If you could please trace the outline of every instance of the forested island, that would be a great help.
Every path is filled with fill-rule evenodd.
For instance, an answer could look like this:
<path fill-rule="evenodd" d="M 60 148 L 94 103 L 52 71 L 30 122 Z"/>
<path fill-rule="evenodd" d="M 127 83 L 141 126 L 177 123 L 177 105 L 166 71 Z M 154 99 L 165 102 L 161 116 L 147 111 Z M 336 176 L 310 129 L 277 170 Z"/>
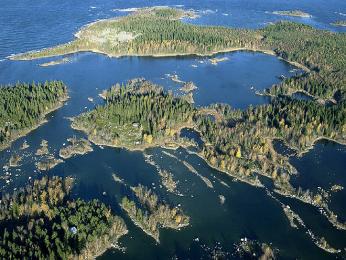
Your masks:
<path fill-rule="evenodd" d="M 337 217 L 328 209 L 328 196 L 321 194 L 294 188 L 290 182 L 290 176 L 296 174 L 296 170 L 289 162 L 289 157 L 278 153 L 273 146 L 273 141 L 279 139 L 300 154 L 311 148 L 317 140 L 325 138 L 346 144 L 346 101 L 341 101 L 332 106 L 321 105 L 313 100 L 296 100 L 288 96 L 280 95 L 276 97 L 268 104 L 241 110 L 233 109 L 227 105 L 216 104 L 208 107 L 198 108 L 185 101 L 184 97 L 174 96 L 151 82 L 141 79 L 135 79 L 122 86 L 118 84 L 103 93 L 106 103 L 73 119 L 72 127 L 84 131 L 90 140 L 96 144 L 127 148 L 133 150 L 141 150 L 155 146 L 161 146 L 170 148 L 174 146 L 184 146 L 183 139 L 179 138 L 181 129 L 185 127 L 192 128 L 199 132 L 204 142 L 202 147 L 198 154 L 208 162 L 210 166 L 227 173 L 241 180 L 256 186 L 263 186 L 258 178 L 258 173 L 271 179 L 276 187 L 275 191 L 286 196 L 294 197 L 305 202 L 325 209 L 327 217 L 331 223 L 339 228 L 346 229 L 346 224 L 338 222 Z"/>
<path fill-rule="evenodd" d="M 123 56 L 172 56 L 189 54 L 210 55 L 219 52 L 224 52 L 238 50 L 244 50 L 261 51 L 278 56 L 304 68 L 309 72 L 294 79 L 290 79 L 280 84 L 279 92 L 287 94 L 297 91 L 304 91 L 318 98 L 339 100 L 344 98 L 346 82 L 345 78 L 346 70 L 346 35 L 315 29 L 309 26 L 285 21 L 270 25 L 262 29 L 253 30 L 245 29 L 237 29 L 213 26 L 201 26 L 184 23 L 180 20 L 186 12 L 180 9 L 154 7 L 141 9 L 134 13 L 124 17 L 98 21 L 82 28 L 76 35 L 76 39 L 69 43 L 38 51 L 15 55 L 9 58 L 19 60 L 27 60 L 68 54 L 83 51 L 91 51 L 105 54 L 116 57 Z M 270 92 L 276 95 L 278 88 Z"/>
<path fill-rule="evenodd" d="M 139 55 L 167 56 L 188 54 L 209 55 L 219 52 L 238 50 L 260 51 L 276 55 L 304 69 L 304 73 L 286 79 L 261 93 L 271 97 L 270 103 L 239 110 L 223 104 L 217 104 L 206 107 L 195 107 L 187 96 L 176 96 L 157 85 L 143 79 L 130 80 L 127 84 L 117 84 L 101 94 L 105 101 L 103 105 L 96 106 L 93 110 L 83 113 L 72 120 L 72 128 L 83 131 L 91 142 L 96 144 L 138 150 L 159 146 L 173 148 L 186 145 L 185 139 L 179 137 L 182 128 L 191 128 L 199 133 L 203 142 L 196 154 L 202 158 L 212 167 L 254 186 L 264 187 L 258 176 L 263 176 L 272 183 L 276 193 L 294 198 L 319 208 L 320 212 L 337 228 L 346 230 L 346 223 L 341 222 L 329 208 L 330 194 L 322 189 L 313 192 L 292 186 L 290 178 L 298 172 L 290 163 L 289 156 L 278 153 L 274 148 L 273 142 L 279 140 L 295 151 L 298 156 L 310 149 L 319 139 L 327 139 L 346 145 L 346 35 L 315 29 L 309 26 L 290 22 L 281 22 L 256 30 L 235 29 L 220 27 L 201 26 L 184 23 L 179 19 L 185 15 L 183 10 L 167 8 L 150 8 L 140 10 L 126 17 L 99 21 L 86 26 L 77 33 L 77 38 L 72 42 L 44 50 L 17 55 L 10 58 L 27 60 L 68 54 L 83 51 L 94 51 L 112 56 Z M 139 186 L 132 188 L 133 198 L 125 197 L 122 201 L 121 206 L 138 226 L 159 242 L 159 226 L 176 227 L 188 225 L 188 217 L 159 202 L 157 196 L 150 190 Z M 60 157 L 67 158 L 91 149 L 87 140 L 71 140 L 71 145 L 60 150 Z M 313 98 L 310 100 L 298 100 L 292 95 L 297 92 L 301 92 Z M 167 172 L 161 171 L 160 176 L 170 182 L 172 191 L 175 185 Z M 190 84 L 181 90 L 190 93 L 194 87 Z M 326 249 L 328 244 L 322 240 L 320 247 Z M 15 166 L 19 158 L 14 157 L 11 161 Z M 194 171 L 188 164 L 184 163 L 189 170 Z M 176 76 L 172 80 L 180 80 Z M 3 137 L 7 136 L 3 130 Z"/>
<path fill-rule="evenodd" d="M 59 154 L 59 156 L 63 158 L 63 159 L 67 159 L 79 154 L 80 155 L 82 155 L 90 152 L 93 151 L 93 150 L 89 141 L 82 138 L 78 139 L 74 136 L 74 137 L 68 139 L 69 145 L 60 149 Z"/>
<path fill-rule="evenodd" d="M 123 235 L 127 233 L 127 229 L 123 220 L 119 217 L 113 215 L 110 209 L 98 200 L 86 201 L 80 199 L 74 200 L 70 198 L 70 194 L 73 184 L 73 179 L 68 177 L 63 179 L 59 177 L 54 177 L 50 178 L 44 177 L 14 192 L 10 195 L 6 194 L 1 197 L 0 206 L 0 257 L 5 259 L 90 259 L 101 254 L 107 249 L 112 246 L 116 246 L 117 240 Z"/>
<path fill-rule="evenodd" d="M 5 148 L 14 140 L 26 134 L 44 122 L 44 116 L 62 106 L 68 97 L 67 88 L 63 82 L 59 81 L 48 81 L 44 83 L 34 83 L 30 84 L 22 83 L 18 83 L 14 85 L 0 86 L 0 150 Z"/>
<path fill-rule="evenodd" d="M 308 18 L 312 17 L 311 15 L 307 13 L 300 10 L 293 10 L 291 11 L 274 11 L 273 14 L 287 16 L 300 17 L 304 18 Z"/>
<path fill-rule="evenodd" d="M 341 20 L 337 21 L 333 23 L 331 23 L 332 25 L 337 26 L 346 26 L 346 20 Z"/>
<path fill-rule="evenodd" d="M 133 221 L 137 225 L 145 232 L 159 242 L 159 228 L 161 227 L 165 228 L 178 229 L 189 225 L 189 217 L 183 214 L 179 208 L 175 207 L 171 207 L 166 203 L 160 202 L 158 196 L 145 186 L 139 185 L 139 186 L 131 188 L 135 195 L 136 200 L 131 200 L 127 197 L 122 198 L 121 206 L 128 214 Z"/>
<path fill-rule="evenodd" d="M 92 111 L 84 113 L 73 119 L 72 126 L 74 129 L 81 130 L 87 133 L 89 139 L 96 144 L 118 147 L 123 147 L 134 150 L 142 150 L 149 147 L 164 145 L 167 146 L 176 146 L 176 133 L 179 133 L 181 128 L 192 126 L 192 119 L 194 109 L 191 104 L 184 99 L 175 97 L 170 93 L 164 92 L 162 88 L 143 79 L 136 79 L 128 82 L 126 86 L 117 85 L 102 94 L 106 101 L 106 105 L 97 107 Z"/>

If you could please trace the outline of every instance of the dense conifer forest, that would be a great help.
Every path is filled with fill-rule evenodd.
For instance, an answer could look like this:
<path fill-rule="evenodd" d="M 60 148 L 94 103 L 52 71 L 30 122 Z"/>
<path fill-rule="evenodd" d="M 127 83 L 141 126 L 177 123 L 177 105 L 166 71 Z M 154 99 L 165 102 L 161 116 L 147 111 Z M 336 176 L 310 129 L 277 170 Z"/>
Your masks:
<path fill-rule="evenodd" d="M 51 82 L 26 84 L 27 83 L 18 83 L 14 85 L 0 86 L 0 149 L 5 147 L 13 140 L 39 125 L 43 120 L 45 115 L 59 107 L 68 98 L 67 88 L 63 82 L 59 81 L 49 81 Z"/>
<path fill-rule="evenodd" d="M 162 88 L 142 79 L 131 80 L 126 86 L 115 86 L 102 95 L 106 98 L 106 105 L 97 107 L 91 111 L 74 118 L 72 126 L 77 129 L 83 130 L 89 134 L 89 139 L 97 143 L 118 146 L 124 146 L 128 148 L 150 145 L 163 138 L 171 138 L 178 132 L 180 128 L 191 123 L 194 109 L 191 104 L 181 98 L 175 97 L 171 94 L 164 92 Z"/>
<path fill-rule="evenodd" d="M 278 153 L 273 146 L 273 141 L 278 139 L 282 141 L 299 154 L 312 147 L 317 140 L 324 138 L 346 143 L 346 135 L 345 100 L 333 105 L 321 104 L 313 100 L 297 100 L 285 95 L 274 97 L 269 104 L 249 108 L 245 110 L 232 109 L 229 105 L 217 104 L 208 107 L 196 108 L 185 100 L 183 96 L 175 96 L 162 90 L 159 86 L 141 79 L 131 81 L 123 87 L 118 84 L 102 94 L 106 103 L 89 112 L 82 114 L 73 120 L 72 126 L 87 133 L 90 140 L 98 144 L 113 146 L 120 146 L 130 149 L 143 149 L 154 146 L 167 146 L 167 140 L 174 141 L 179 145 L 183 145 L 179 137 L 180 130 L 185 127 L 193 128 L 199 132 L 204 142 L 198 154 L 206 160 L 211 166 L 234 176 L 253 185 L 262 186 L 258 178 L 259 173 L 273 180 L 278 192 L 298 197 L 305 202 L 328 209 L 328 198 L 308 191 L 303 193 L 298 189 L 294 189 L 290 182 L 290 176 L 297 171 L 289 162 L 289 157 Z M 335 216 L 330 211 L 329 220 L 340 228 L 346 228 L 346 224 L 338 222 Z"/>
<path fill-rule="evenodd" d="M 90 24 L 77 33 L 78 38 L 70 43 L 39 51 L 22 54 L 11 57 L 15 59 L 33 59 L 67 54 L 82 51 L 96 51 L 112 56 L 137 55 L 146 55 L 167 56 L 185 54 L 195 54 L 208 55 L 218 52 L 242 49 L 263 51 L 277 55 L 289 61 L 298 63 L 309 69 L 310 73 L 292 80 L 288 79 L 277 88 L 272 89 L 269 93 L 274 94 L 282 93 L 289 94 L 295 91 L 304 91 L 318 98 L 340 100 L 344 98 L 346 81 L 345 77 L 346 59 L 346 37 L 344 33 L 336 33 L 315 29 L 306 25 L 284 21 L 256 30 L 240 29 L 212 26 L 198 26 L 182 22 L 180 18 L 191 15 L 190 13 L 179 9 L 161 8 L 150 8 L 140 10 L 130 15 L 116 19 L 105 20 Z"/>
<path fill-rule="evenodd" d="M 50 178 L 44 177 L 40 180 L 36 180 L 31 184 L 14 192 L 10 195 L 6 194 L 1 197 L 0 208 L 1 208 L 0 215 L 0 256 L 4 259 L 69 259 L 76 257 L 81 259 L 90 258 L 101 253 L 113 244 L 116 244 L 118 238 L 127 233 L 127 231 L 124 221 L 119 217 L 112 215 L 111 210 L 102 203 L 96 200 L 86 201 L 80 199 L 74 200 L 70 198 L 70 194 L 73 184 L 73 179 L 68 177 L 64 179 L 57 177 Z"/>

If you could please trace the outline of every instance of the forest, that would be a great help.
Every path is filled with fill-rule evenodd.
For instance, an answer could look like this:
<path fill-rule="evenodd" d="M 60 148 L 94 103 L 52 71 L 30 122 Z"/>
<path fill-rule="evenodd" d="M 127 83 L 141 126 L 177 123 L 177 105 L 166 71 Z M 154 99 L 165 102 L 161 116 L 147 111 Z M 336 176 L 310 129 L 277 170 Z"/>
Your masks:
<path fill-rule="evenodd" d="M 174 229 L 179 229 L 189 225 L 189 217 L 183 214 L 183 212 L 177 207 L 172 207 L 168 204 L 160 201 L 157 195 L 151 190 L 144 186 L 140 185 L 136 187 L 131 187 L 135 198 L 132 200 L 127 197 L 123 197 L 121 204 L 121 206 L 128 214 L 133 221 L 144 231 L 149 235 L 153 237 L 159 243 L 159 228 L 162 227 Z"/>
<path fill-rule="evenodd" d="M 342 101 L 334 105 L 324 105 L 312 100 L 299 100 L 283 95 L 273 98 L 269 104 L 249 108 L 245 110 L 232 109 L 229 105 L 218 104 L 207 107 L 197 108 L 185 101 L 182 96 L 175 96 L 162 90 L 162 88 L 142 79 L 137 79 L 128 82 L 125 86 L 116 85 L 103 93 L 106 103 L 75 118 L 72 124 L 74 128 L 82 130 L 87 133 L 90 140 L 101 140 L 104 145 L 121 145 L 128 148 L 145 143 L 151 146 L 166 145 L 161 140 L 165 137 L 169 137 L 179 142 L 178 136 L 181 128 L 188 126 L 198 131 L 204 141 L 200 154 L 215 168 L 235 174 L 240 178 L 244 178 L 253 184 L 259 183 L 255 173 L 264 175 L 276 181 L 278 185 L 289 184 L 289 178 L 295 171 L 288 161 L 288 157 L 278 154 L 273 147 L 272 142 L 277 139 L 282 140 L 299 154 L 310 148 L 318 139 L 325 138 L 344 143 L 346 142 L 346 102 Z"/>
<path fill-rule="evenodd" d="M 106 99 L 106 104 L 97 107 L 93 110 L 85 113 L 73 119 L 72 127 L 76 129 L 82 130 L 88 134 L 90 140 L 98 144 L 121 146 L 129 148 L 139 148 L 145 146 L 152 145 L 163 140 L 172 139 L 179 130 L 181 128 L 191 123 L 194 110 L 193 106 L 182 98 L 175 97 L 170 93 L 163 92 L 162 88 L 142 79 L 137 79 L 128 82 L 125 86 L 118 85 L 111 88 L 108 92 L 104 92 L 103 95 Z"/>
<path fill-rule="evenodd" d="M 9 143 L 23 134 L 38 126 L 39 124 L 43 122 L 45 115 L 61 106 L 68 97 L 67 88 L 62 81 L 48 81 L 44 83 L 34 83 L 29 84 L 23 83 L 19 83 L 12 85 L 0 86 L 0 150 L 6 147 Z"/>
<path fill-rule="evenodd" d="M 33 59 L 67 54 L 82 51 L 97 51 L 112 56 L 138 55 L 143 56 L 149 55 L 164 56 L 191 54 L 210 55 L 214 53 L 241 49 L 255 51 L 262 51 L 274 54 L 289 61 L 301 64 L 310 72 L 293 80 L 284 81 L 279 87 L 269 91 L 274 95 L 280 93 L 290 94 L 292 91 L 303 90 L 318 98 L 340 100 L 344 98 L 346 82 L 346 34 L 319 30 L 307 25 L 284 21 L 269 25 L 261 29 L 251 30 L 212 26 L 202 26 L 185 23 L 179 19 L 191 15 L 187 10 L 166 8 L 144 8 L 130 15 L 124 17 L 105 20 L 90 24 L 77 33 L 78 37 L 72 42 L 36 52 L 30 52 L 13 56 L 12 59 Z"/>
<path fill-rule="evenodd" d="M 89 139 L 97 144 L 113 146 L 121 146 L 128 149 L 161 146 L 167 147 L 167 138 L 179 145 L 184 146 L 180 137 L 180 130 L 184 127 L 193 128 L 200 133 L 203 143 L 198 154 L 207 161 L 210 166 L 227 173 L 241 180 L 256 186 L 262 186 L 257 175 L 262 175 L 272 179 L 278 193 L 294 196 L 309 204 L 325 208 L 329 215 L 329 221 L 341 228 L 346 228 L 345 224 L 339 223 L 333 214 L 328 208 L 328 198 L 320 194 L 295 189 L 290 182 L 291 175 L 296 173 L 296 169 L 290 164 L 288 156 L 280 154 L 274 149 L 273 142 L 280 139 L 298 155 L 311 148 L 318 139 L 329 139 L 342 143 L 346 143 L 346 101 L 340 101 L 335 104 L 322 104 L 313 100 L 298 100 L 286 95 L 281 95 L 272 98 L 271 103 L 242 110 L 232 108 L 228 105 L 218 104 L 197 108 L 185 101 L 184 96 L 175 96 L 171 93 L 167 93 L 160 87 L 142 79 L 130 80 L 126 85 L 117 85 L 102 93 L 106 104 L 97 107 L 93 110 L 80 115 L 73 120 L 72 126 L 87 133 Z"/>
<path fill-rule="evenodd" d="M 15 191 L 11 194 L 5 194 L 1 197 L 0 208 L 0 255 L 2 259 L 70 259 L 75 257 L 79 259 L 91 258 L 101 253 L 112 245 L 116 243 L 119 237 L 127 233 L 127 231 L 124 221 L 119 217 L 113 215 L 110 209 L 98 200 L 86 201 L 80 199 L 74 200 L 70 198 L 70 193 L 73 186 L 73 179 L 69 177 L 64 178 L 56 177 L 49 178 L 44 176 L 41 180 L 37 180 L 23 188 Z"/>

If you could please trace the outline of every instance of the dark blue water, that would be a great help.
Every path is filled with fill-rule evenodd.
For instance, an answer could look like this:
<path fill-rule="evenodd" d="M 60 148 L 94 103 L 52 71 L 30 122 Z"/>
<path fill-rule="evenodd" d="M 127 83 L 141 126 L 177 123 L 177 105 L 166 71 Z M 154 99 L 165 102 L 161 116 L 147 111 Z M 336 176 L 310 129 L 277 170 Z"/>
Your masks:
<path fill-rule="evenodd" d="M 92 107 L 87 101 L 88 96 L 96 98 L 102 89 L 106 89 L 118 82 L 125 82 L 130 79 L 138 77 L 143 77 L 163 85 L 168 89 L 172 89 L 177 94 L 182 94 L 179 89 L 183 86 L 171 80 L 166 74 L 177 74 L 182 81 L 194 81 L 198 88 L 194 93 L 194 98 L 197 105 L 203 106 L 218 102 L 227 103 L 236 108 L 245 108 L 251 104 L 256 105 L 268 102 L 267 97 L 260 97 L 255 94 L 255 90 L 261 90 L 279 82 L 277 76 L 282 74 L 288 76 L 293 75 L 290 71 L 293 67 L 289 64 L 280 60 L 275 57 L 259 53 L 247 52 L 237 52 L 217 55 L 217 57 L 226 57 L 230 59 L 213 66 L 207 58 L 196 57 L 158 58 L 145 57 L 141 58 L 129 57 L 116 59 L 101 55 L 90 53 L 76 54 L 71 56 L 71 63 L 48 67 L 40 67 L 39 64 L 51 59 L 19 62 L 7 61 L 0 62 L 0 84 L 14 83 L 19 80 L 29 82 L 41 80 L 61 79 L 71 88 L 71 95 L 74 99 L 71 109 L 74 115 L 82 111 L 85 105 Z"/>
<path fill-rule="evenodd" d="M 193 23 L 219 25 L 246 28 L 258 28 L 279 20 L 290 20 L 308 24 L 317 28 L 335 31 L 346 31 L 346 27 L 336 27 L 329 24 L 335 21 L 346 19 L 346 2 L 342 0 L 317 0 L 313 2 L 297 0 L 265 0 L 261 1 L 253 0 L 246 0 L 186 1 L 160 0 L 149 1 L 141 0 L 135 0 L 130 2 L 125 0 L 112 1 L 106 0 L 88 0 L 84 1 L 72 0 L 67 1 L 53 0 L 49 1 L 39 0 L 24 0 L 18 1 L 2 0 L 0 11 L 0 59 L 12 54 L 50 46 L 72 40 L 75 32 L 82 26 L 93 21 L 125 14 L 127 12 L 115 11 L 115 9 L 162 5 L 170 6 L 181 5 L 185 8 L 199 11 L 201 15 L 200 19 L 189 21 Z M 271 11 L 284 10 L 295 10 L 295 8 L 309 13 L 314 17 L 308 19 L 273 15 Z"/>
<path fill-rule="evenodd" d="M 22 166 L 8 171 L 11 176 L 9 184 L 0 179 L 1 191 L 10 191 L 27 183 L 29 178 L 41 178 L 44 174 L 76 177 L 74 196 L 86 199 L 98 198 L 112 207 L 115 212 L 124 218 L 130 233 L 121 239 L 121 245 L 126 247 L 126 253 L 111 249 L 101 259 L 136 259 L 169 258 L 175 257 L 197 259 L 207 257 L 209 249 L 220 245 L 225 252 L 232 252 L 234 243 L 245 237 L 272 244 L 279 249 L 282 259 L 318 259 L 335 258 L 314 245 L 304 231 L 292 229 L 278 202 L 268 197 L 263 189 L 257 189 L 243 183 L 236 182 L 231 178 L 212 169 L 202 160 L 183 149 L 171 151 L 178 159 L 167 156 L 162 149 L 151 149 L 147 151 L 161 168 L 169 170 L 178 183 L 178 191 L 185 196 L 180 196 L 167 192 L 163 186 L 155 167 L 145 162 L 143 153 L 111 148 L 94 147 L 94 152 L 67 160 L 47 173 L 36 172 L 34 164 L 37 160 L 34 154 L 42 139 L 48 140 L 50 149 L 55 155 L 71 135 L 84 136 L 79 132 L 72 130 L 67 117 L 75 116 L 103 102 L 97 95 L 103 90 L 118 82 L 123 82 L 135 77 L 144 77 L 162 85 L 180 95 L 180 85 L 169 79 L 165 74 L 177 74 L 182 81 L 194 81 L 198 88 L 193 94 L 197 107 L 217 102 L 227 103 L 236 108 L 244 108 L 269 102 L 266 98 L 254 95 L 256 90 L 261 90 L 279 82 L 278 75 L 292 76 L 292 66 L 272 56 L 249 52 L 237 52 L 226 54 L 218 54 L 218 58 L 225 56 L 230 59 L 213 66 L 206 58 L 193 56 L 170 58 L 130 58 L 111 59 L 102 55 L 87 53 L 71 55 L 71 63 L 48 67 L 37 66 L 52 59 L 32 61 L 12 61 L 4 60 L 0 62 L 0 84 L 60 79 L 69 86 L 70 99 L 65 106 L 49 115 L 49 122 L 13 143 L 12 147 L 0 153 L 1 175 L 7 172 L 2 168 L 14 152 L 24 156 Z M 201 18 L 187 22 L 237 27 L 258 28 L 281 19 L 287 19 L 309 24 L 318 28 L 343 32 L 344 28 L 330 26 L 330 22 L 343 19 L 346 8 L 345 1 L 291 1 L 285 0 L 279 1 L 178 1 L 130 1 L 64 1 L 16 1 L 2 0 L 0 10 L 0 60 L 11 54 L 50 46 L 72 40 L 74 32 L 87 23 L 100 19 L 128 14 L 117 9 L 158 5 L 181 5 L 199 11 Z M 136 226 L 131 221 L 120 209 L 118 203 L 128 192 L 128 187 L 140 184 L 153 188 L 161 198 L 173 205 L 180 205 L 191 218 L 191 226 L 180 231 L 162 230 L 160 234 L 161 244 L 157 244 Z M 317 144 L 315 149 L 300 158 L 292 159 L 300 174 L 294 181 L 294 185 L 313 190 L 320 186 L 326 189 L 335 184 L 345 186 L 345 146 L 322 142 Z M 313 208 L 293 200 L 279 198 L 296 210 L 317 235 L 326 237 L 331 245 L 341 249 L 346 246 L 346 232 L 336 230 Z M 344 220 L 345 216 L 345 190 L 332 194 L 330 207 Z M 313 15 L 310 19 L 295 18 L 272 15 L 271 11 L 300 9 Z M 200 177 L 188 171 L 181 160 L 188 161 L 201 175 L 212 181 L 213 189 L 207 187 Z M 31 148 L 24 152 L 18 150 L 23 140 L 27 140 Z M 124 180 L 125 184 L 116 183 L 111 176 L 115 174 Z M 219 194 L 226 198 L 224 205 L 220 203 Z M 197 137 L 192 133 L 184 133 L 188 137 Z M 91 96 L 95 102 L 87 101 Z"/>
<path fill-rule="evenodd" d="M 306 190 L 307 189 L 317 192 L 318 187 L 322 188 L 327 191 L 329 191 L 333 185 L 339 185 L 346 188 L 346 147 L 342 145 L 324 140 L 321 140 L 315 144 L 314 150 L 311 150 L 302 157 L 292 158 L 292 163 L 301 174 L 293 179 L 293 184 L 298 187 L 299 186 Z M 339 217 L 342 222 L 346 222 L 346 213 L 345 208 L 346 194 L 346 190 L 345 189 L 335 192 L 330 192 L 331 196 L 331 208 Z"/>

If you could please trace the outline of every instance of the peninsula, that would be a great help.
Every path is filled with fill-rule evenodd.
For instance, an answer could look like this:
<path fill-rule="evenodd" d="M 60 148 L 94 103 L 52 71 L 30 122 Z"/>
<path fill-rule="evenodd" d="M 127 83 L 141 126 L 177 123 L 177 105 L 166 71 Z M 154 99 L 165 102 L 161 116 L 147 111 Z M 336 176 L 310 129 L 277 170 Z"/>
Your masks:
<path fill-rule="evenodd" d="M 174 96 L 170 93 L 166 93 L 161 87 L 143 79 L 135 79 L 122 86 L 118 84 L 103 93 L 107 103 L 88 112 L 82 114 L 73 119 L 72 127 L 86 133 L 90 141 L 96 144 L 117 147 L 124 147 L 131 150 L 143 150 L 150 147 L 160 146 L 170 148 L 184 145 L 183 139 L 179 138 L 181 128 L 192 128 L 199 132 L 203 141 L 203 145 L 198 155 L 208 162 L 210 166 L 233 176 L 238 179 L 256 186 L 262 186 L 257 175 L 265 176 L 273 181 L 277 192 L 283 195 L 293 197 L 318 207 L 323 207 L 328 213 L 329 220 L 338 228 L 346 229 L 346 224 L 338 222 L 334 215 L 328 208 L 328 199 L 321 194 L 315 194 L 296 189 L 290 184 L 290 177 L 297 172 L 289 161 L 289 157 L 276 152 L 271 143 L 275 140 L 280 139 L 299 154 L 311 148 L 317 140 L 324 138 L 334 140 L 341 143 L 346 143 L 346 119 L 344 115 L 346 110 L 346 100 L 331 106 L 325 106 L 310 100 L 296 100 L 287 96 L 279 96 L 273 99 L 271 103 L 244 110 L 233 109 L 229 106 L 218 104 L 203 108 L 197 108 L 180 96 Z M 211 119 L 210 115 L 214 116 L 215 120 Z"/>
<path fill-rule="evenodd" d="M 31 258 L 29 259 L 91 259 L 101 254 L 107 249 L 116 245 L 119 238 L 127 233 L 127 229 L 123 219 L 112 214 L 111 210 L 98 200 L 86 201 L 80 199 L 74 200 L 69 197 L 73 186 L 73 179 L 69 177 L 63 179 L 59 177 L 54 177 L 50 178 L 44 177 L 15 192 L 11 195 L 5 195 L 1 197 L 0 231 L 0 254 L 1 258 L 6 259 Z"/>
<path fill-rule="evenodd" d="M 61 107 L 68 98 L 67 87 L 63 82 L 59 81 L 49 81 L 51 82 L 26 84 L 24 83 L 18 83 L 15 85 L 0 86 L 0 150 L 4 149 L 9 146 L 11 142 L 24 135 L 36 128 L 45 121 L 45 115 Z"/>
<path fill-rule="evenodd" d="M 128 16 L 98 21 L 85 26 L 76 34 L 76 38 L 72 42 L 41 50 L 15 55 L 9 58 L 16 60 L 27 60 L 64 55 L 78 52 L 89 51 L 105 54 L 112 57 L 127 56 L 170 56 L 195 54 L 200 55 L 212 55 L 219 52 L 226 52 L 240 50 L 260 51 L 278 56 L 310 72 L 292 80 L 286 80 L 281 84 L 279 89 L 274 89 L 269 93 L 274 94 L 282 93 L 289 94 L 295 91 L 305 91 L 311 95 L 323 99 L 332 99 L 339 100 L 344 98 L 346 82 L 346 68 L 345 64 L 346 58 L 346 35 L 315 29 L 309 26 L 285 21 L 270 25 L 264 28 L 255 30 L 230 28 L 213 26 L 201 26 L 184 23 L 179 19 L 185 16 L 185 10 L 160 7 L 140 9 Z M 290 12 L 290 14 L 297 14 L 297 12 Z"/>

